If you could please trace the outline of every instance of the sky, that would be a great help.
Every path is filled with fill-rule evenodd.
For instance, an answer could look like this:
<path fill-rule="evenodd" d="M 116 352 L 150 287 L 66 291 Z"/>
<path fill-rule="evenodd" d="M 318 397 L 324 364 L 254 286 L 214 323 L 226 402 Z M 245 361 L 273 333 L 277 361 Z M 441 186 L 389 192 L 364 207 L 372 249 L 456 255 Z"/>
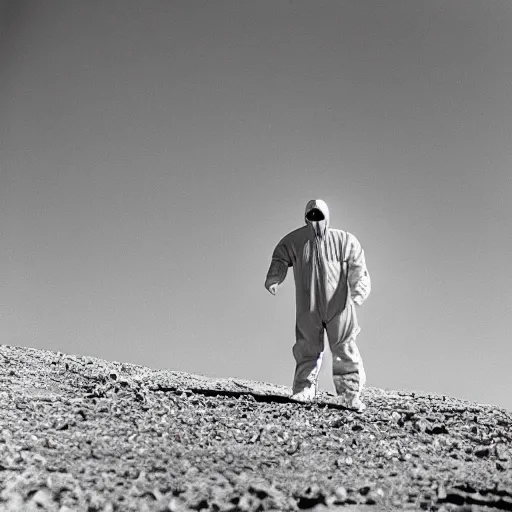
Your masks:
<path fill-rule="evenodd" d="M 358 342 L 370 386 L 445 394 L 512 409 L 512 208 L 512 3 L 508 0 L 347 1 L 343 0 L 89 0 L 3 0 L 0 11 L 0 342 L 214 376 L 243 378 L 291 385 L 295 364 L 292 355 L 295 327 L 294 286 L 292 272 L 274 298 L 263 287 L 273 248 L 286 233 L 302 225 L 307 200 L 323 198 L 330 207 L 332 226 L 355 234 L 364 248 L 373 292 L 357 313 L 362 329 Z M 325 356 L 319 387 L 332 391 L 329 354 Z"/>

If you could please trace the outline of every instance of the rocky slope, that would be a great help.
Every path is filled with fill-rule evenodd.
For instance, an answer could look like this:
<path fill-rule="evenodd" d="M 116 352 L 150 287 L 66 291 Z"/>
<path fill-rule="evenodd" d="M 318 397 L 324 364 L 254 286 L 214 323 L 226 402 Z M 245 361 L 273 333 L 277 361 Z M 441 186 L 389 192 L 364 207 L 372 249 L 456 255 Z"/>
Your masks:
<path fill-rule="evenodd" d="M 499 408 L 441 396 L 367 388 L 364 398 L 369 408 L 360 415 L 337 407 L 324 392 L 316 403 L 307 405 L 290 402 L 290 388 L 237 379 L 214 379 L 170 371 L 158 371 L 140 366 L 38 350 L 0 345 L 0 511 L 50 510 L 55 511 L 258 511 L 327 510 L 380 512 L 386 510 L 512 510 L 512 413 Z"/>

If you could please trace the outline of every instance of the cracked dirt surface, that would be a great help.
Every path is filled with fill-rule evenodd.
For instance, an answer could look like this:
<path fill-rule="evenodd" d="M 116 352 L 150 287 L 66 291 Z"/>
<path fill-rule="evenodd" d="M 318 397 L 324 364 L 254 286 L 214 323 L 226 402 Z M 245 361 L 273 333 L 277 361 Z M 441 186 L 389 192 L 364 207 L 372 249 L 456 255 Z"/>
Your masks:
<path fill-rule="evenodd" d="M 376 512 L 400 510 L 512 510 L 512 413 L 503 409 L 442 396 L 367 388 L 363 397 L 368 407 L 361 415 L 336 406 L 329 394 L 322 392 L 315 404 L 296 404 L 289 399 L 291 392 L 287 387 L 239 379 L 219 379 L 47 351 L 0 345 L 0 511 L 192 511 L 338 510 L 346 512 Z"/>

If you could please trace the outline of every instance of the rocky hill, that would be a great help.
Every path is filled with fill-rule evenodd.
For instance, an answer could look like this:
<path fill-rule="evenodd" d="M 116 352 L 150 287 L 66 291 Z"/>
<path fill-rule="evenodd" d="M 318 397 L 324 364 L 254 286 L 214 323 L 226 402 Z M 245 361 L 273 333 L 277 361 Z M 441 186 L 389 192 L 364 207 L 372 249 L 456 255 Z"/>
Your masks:
<path fill-rule="evenodd" d="M 290 388 L 238 379 L 215 379 L 172 371 L 153 370 L 141 366 L 38 350 L 0 345 L 0 511 L 250 511 L 327 510 L 376 512 L 398 510 L 512 510 L 512 414 L 504 409 L 442 396 L 367 388 L 364 398 L 369 408 L 359 415 L 336 406 L 326 392 L 321 394 L 316 404 L 300 404 L 290 401 Z"/>

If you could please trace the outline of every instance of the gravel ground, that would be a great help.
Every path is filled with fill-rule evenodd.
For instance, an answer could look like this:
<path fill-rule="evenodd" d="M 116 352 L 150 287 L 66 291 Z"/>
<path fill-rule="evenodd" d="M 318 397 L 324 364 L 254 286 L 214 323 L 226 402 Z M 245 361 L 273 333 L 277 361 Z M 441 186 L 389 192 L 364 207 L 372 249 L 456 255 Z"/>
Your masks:
<path fill-rule="evenodd" d="M 218 379 L 33 349 L 0 345 L 0 511 L 220 511 L 261 511 L 326 510 L 379 512 L 401 510 L 465 511 L 512 510 L 512 413 L 500 408 L 437 395 L 366 388 L 364 399 L 369 407 L 361 415 L 338 407 L 328 393 L 321 393 L 316 404 L 300 404 L 290 401 L 290 388 L 240 379 Z"/>

